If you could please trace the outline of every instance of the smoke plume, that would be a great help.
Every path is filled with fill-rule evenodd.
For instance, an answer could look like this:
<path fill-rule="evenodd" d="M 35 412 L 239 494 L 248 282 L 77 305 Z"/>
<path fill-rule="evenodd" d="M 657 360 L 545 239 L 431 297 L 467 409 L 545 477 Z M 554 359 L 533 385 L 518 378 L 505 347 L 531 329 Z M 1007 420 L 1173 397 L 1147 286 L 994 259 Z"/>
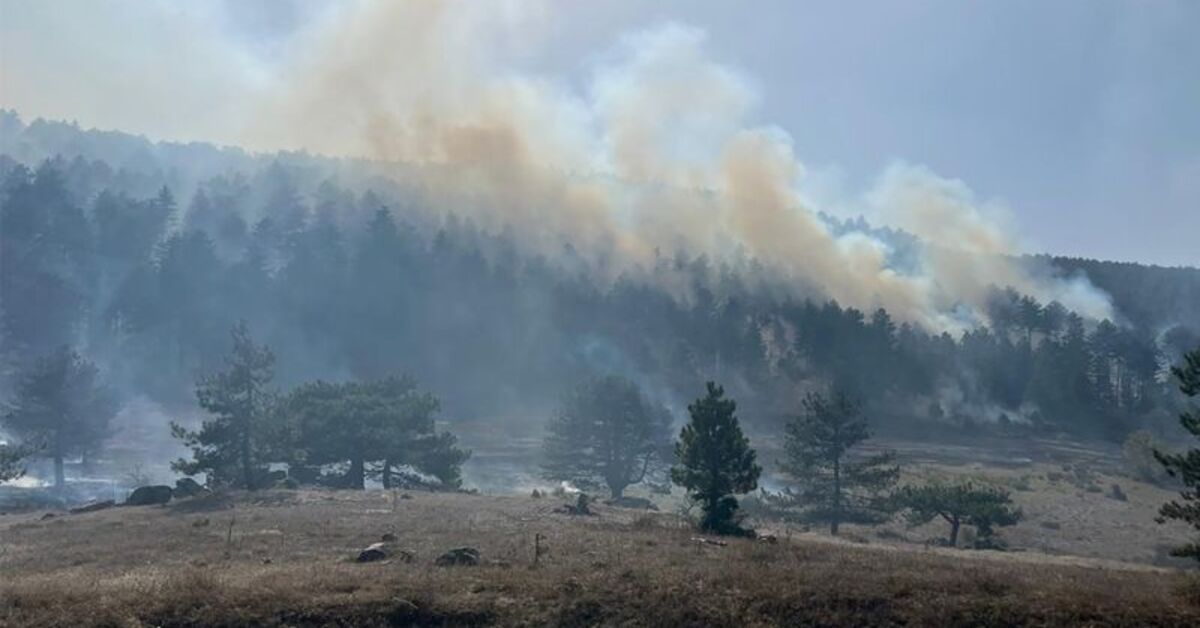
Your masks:
<path fill-rule="evenodd" d="M 1084 281 L 1044 277 L 1011 257 L 1019 252 L 1015 238 L 976 203 L 967 187 L 918 167 L 897 165 L 885 172 L 863 205 L 886 223 L 911 231 L 926 242 L 918 269 L 897 269 L 889 261 L 889 244 L 861 232 L 836 235 L 801 198 L 805 170 L 794 154 L 790 136 L 778 127 L 751 124 L 757 94 L 737 71 L 707 58 L 703 31 L 673 23 L 623 37 L 610 52 L 598 56 L 585 87 L 576 89 L 504 63 L 520 41 L 537 41 L 540 13 L 505 4 L 445 2 L 359 3 L 334 14 L 303 38 L 305 51 L 266 102 L 249 142 L 365 157 L 397 165 L 395 175 L 418 189 L 426 206 L 465 215 L 492 229 L 509 228 L 529 251 L 554 255 L 568 241 L 598 269 L 613 274 L 651 267 L 656 253 L 681 250 L 720 261 L 756 260 L 792 283 L 858 308 L 885 307 L 899 317 L 940 331 L 978 322 L 989 284 L 1008 286 L 1095 317 L 1110 317 L 1108 299 Z"/>

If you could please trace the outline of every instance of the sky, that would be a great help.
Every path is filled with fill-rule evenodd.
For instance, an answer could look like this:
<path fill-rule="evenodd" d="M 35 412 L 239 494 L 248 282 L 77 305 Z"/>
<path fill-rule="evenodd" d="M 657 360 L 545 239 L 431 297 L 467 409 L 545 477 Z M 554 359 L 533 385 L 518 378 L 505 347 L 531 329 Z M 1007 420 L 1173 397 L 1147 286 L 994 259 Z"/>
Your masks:
<path fill-rule="evenodd" d="M 702 30 L 708 55 L 736 70 L 756 95 L 755 119 L 785 130 L 806 167 L 807 191 L 823 207 L 853 215 L 857 196 L 895 162 L 916 164 L 968 185 L 977 196 L 1007 208 L 1027 251 L 1172 265 L 1200 265 L 1200 36 L 1200 2 L 1083 0 L 979 2 L 909 0 L 905 2 L 754 2 L 612 0 L 513 6 L 513 33 L 495 52 L 513 66 L 569 85 L 581 82 L 624 35 L 674 22 Z M 252 102 L 278 82 L 311 34 L 335 8 L 313 0 L 228 0 L 224 2 L 0 0 L 0 107 L 15 108 L 27 120 L 40 116 L 169 139 L 243 144 Z"/>

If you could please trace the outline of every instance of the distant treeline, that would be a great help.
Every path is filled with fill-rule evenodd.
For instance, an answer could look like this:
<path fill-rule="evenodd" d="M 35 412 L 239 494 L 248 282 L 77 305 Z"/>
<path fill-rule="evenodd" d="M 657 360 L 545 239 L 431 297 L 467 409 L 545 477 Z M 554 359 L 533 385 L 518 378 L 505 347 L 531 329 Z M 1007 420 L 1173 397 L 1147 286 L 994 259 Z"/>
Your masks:
<path fill-rule="evenodd" d="M 0 154 L 0 338 L 6 391 L 22 365 L 68 345 L 96 362 L 116 390 L 189 405 L 196 376 L 219 369 L 231 326 L 240 319 L 281 357 L 278 380 L 285 388 L 312 379 L 376 379 L 407 372 L 442 400 L 446 416 L 544 422 L 562 392 L 592 374 L 618 373 L 641 383 L 647 393 L 682 416 L 680 401 L 694 397 L 701 382 L 719 378 L 741 401 L 746 424 L 776 428 L 805 391 L 834 384 L 861 397 L 876 429 L 978 429 L 985 426 L 1117 438 L 1138 427 L 1171 425 L 1174 407 L 1164 369 L 1200 338 L 1200 271 L 1053 259 L 1066 272 L 1082 271 L 1112 295 L 1124 321 L 1087 321 L 1061 308 L 997 287 L 989 325 L 955 337 L 896 323 L 886 311 L 867 312 L 763 288 L 749 272 L 711 263 L 706 257 L 665 252 L 643 275 L 601 281 L 575 260 L 568 242 L 555 259 L 524 255 L 505 233 L 490 233 L 452 215 L 432 219 L 394 192 L 343 186 L 335 176 L 313 181 L 312 170 L 242 155 L 228 163 L 258 170 L 225 172 L 181 187 L 195 190 L 181 200 L 170 186 L 145 194 L 146 181 L 173 178 L 151 152 L 140 166 L 110 165 L 98 159 L 54 159 L 28 165 Z M 222 153 L 210 147 L 201 153 L 217 161 Z"/>

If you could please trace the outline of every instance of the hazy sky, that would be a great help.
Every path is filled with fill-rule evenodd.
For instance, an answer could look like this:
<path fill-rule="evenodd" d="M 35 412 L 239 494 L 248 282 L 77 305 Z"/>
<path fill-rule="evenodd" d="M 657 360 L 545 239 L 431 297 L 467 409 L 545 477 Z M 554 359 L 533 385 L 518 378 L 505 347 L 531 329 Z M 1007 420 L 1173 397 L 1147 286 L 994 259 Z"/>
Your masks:
<path fill-rule="evenodd" d="M 1008 205 L 1031 251 L 1169 264 L 1200 265 L 1200 30 L 1200 1 L 1078 1 L 720 2 L 623 0 L 547 4 L 538 12 L 542 27 L 511 56 L 526 69 L 574 83 L 622 34 L 676 21 L 704 29 L 711 56 L 738 70 L 759 93 L 758 121 L 777 124 L 793 136 L 796 153 L 809 165 L 814 194 L 827 200 L 853 198 L 895 160 L 924 165 L 941 175 L 963 180 L 981 197 Z M 296 47 L 289 45 L 327 10 L 324 3 L 301 0 L 230 0 L 224 3 L 149 2 L 0 2 L 0 106 L 16 108 L 27 120 L 39 116 L 79 120 L 80 124 L 144 133 L 153 138 L 234 141 L 246 100 L 272 82 Z"/>

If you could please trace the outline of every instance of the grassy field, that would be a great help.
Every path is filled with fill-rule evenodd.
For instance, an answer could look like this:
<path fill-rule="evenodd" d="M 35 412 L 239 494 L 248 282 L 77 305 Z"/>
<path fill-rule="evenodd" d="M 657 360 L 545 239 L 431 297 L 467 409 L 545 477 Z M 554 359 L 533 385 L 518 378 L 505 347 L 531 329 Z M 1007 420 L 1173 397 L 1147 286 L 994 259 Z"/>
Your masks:
<path fill-rule="evenodd" d="M 1149 566 L 1035 554 L 955 551 L 909 544 L 851 543 L 809 534 L 780 537 L 776 543 L 731 539 L 726 546 L 700 544 L 677 516 L 599 506 L 595 517 L 556 514 L 564 499 L 415 493 L 405 500 L 390 492 L 275 491 L 177 501 L 165 507 L 122 508 L 42 519 L 42 513 L 0 516 L 0 626 L 255 626 L 516 625 L 996 625 L 1200 625 L 1200 581 L 1186 573 Z M 446 549 L 463 546 L 479 548 L 483 563 L 476 567 L 436 567 L 433 561 Z M 362 564 L 352 561 L 358 550 L 393 533 L 390 560 Z M 535 534 L 545 550 L 534 566 Z M 401 560 L 400 549 L 411 553 L 412 561 Z"/>

